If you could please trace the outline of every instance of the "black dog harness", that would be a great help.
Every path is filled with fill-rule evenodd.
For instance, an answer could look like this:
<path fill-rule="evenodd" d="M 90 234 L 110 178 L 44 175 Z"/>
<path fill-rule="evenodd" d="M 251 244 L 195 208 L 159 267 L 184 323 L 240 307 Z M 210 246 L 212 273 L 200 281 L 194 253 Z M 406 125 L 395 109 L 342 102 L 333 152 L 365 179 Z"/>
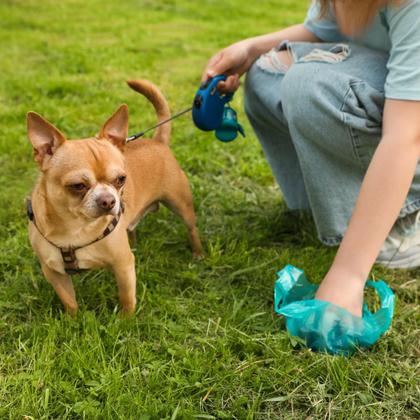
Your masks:
<path fill-rule="evenodd" d="M 118 224 L 121 216 L 124 211 L 124 206 L 122 200 L 121 202 L 120 209 L 117 215 L 115 216 L 102 233 L 101 235 L 94 240 L 84 245 L 76 247 L 68 246 L 70 247 L 60 247 L 55 244 L 46 238 L 39 229 L 36 223 L 35 215 L 33 211 L 31 199 L 27 199 L 27 215 L 29 219 L 34 225 L 43 238 L 52 245 L 56 248 L 60 250 L 62 257 L 65 271 L 68 275 L 72 275 L 80 273 L 85 270 L 79 268 L 77 257 L 75 252 L 80 249 L 84 248 L 97 242 L 103 239 L 107 236 L 112 233 Z"/>

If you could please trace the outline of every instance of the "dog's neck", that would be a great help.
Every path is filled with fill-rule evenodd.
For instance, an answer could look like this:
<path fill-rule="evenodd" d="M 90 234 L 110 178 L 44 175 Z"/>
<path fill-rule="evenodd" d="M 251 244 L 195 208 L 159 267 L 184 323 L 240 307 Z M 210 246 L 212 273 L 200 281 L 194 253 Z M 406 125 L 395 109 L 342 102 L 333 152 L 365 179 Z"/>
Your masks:
<path fill-rule="evenodd" d="M 48 194 L 44 178 L 41 177 L 33 190 L 31 198 L 37 226 L 42 235 L 57 246 L 64 247 L 72 246 L 75 247 L 82 246 L 94 240 L 101 235 L 114 216 L 110 215 L 106 215 L 93 219 L 78 215 L 72 213 L 55 202 Z"/>

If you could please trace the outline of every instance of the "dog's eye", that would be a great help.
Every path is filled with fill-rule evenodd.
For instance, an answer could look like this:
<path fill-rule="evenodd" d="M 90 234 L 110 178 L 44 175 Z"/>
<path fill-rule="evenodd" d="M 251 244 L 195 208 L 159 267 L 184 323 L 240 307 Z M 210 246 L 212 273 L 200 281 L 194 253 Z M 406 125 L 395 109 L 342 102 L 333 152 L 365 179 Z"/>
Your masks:
<path fill-rule="evenodd" d="M 117 186 L 121 187 L 122 186 L 123 186 L 126 180 L 126 176 L 118 176 L 115 182 Z"/>
<path fill-rule="evenodd" d="M 76 192 L 82 192 L 86 190 L 87 186 L 83 183 L 76 183 L 74 184 L 70 184 L 68 187 L 72 190 Z"/>

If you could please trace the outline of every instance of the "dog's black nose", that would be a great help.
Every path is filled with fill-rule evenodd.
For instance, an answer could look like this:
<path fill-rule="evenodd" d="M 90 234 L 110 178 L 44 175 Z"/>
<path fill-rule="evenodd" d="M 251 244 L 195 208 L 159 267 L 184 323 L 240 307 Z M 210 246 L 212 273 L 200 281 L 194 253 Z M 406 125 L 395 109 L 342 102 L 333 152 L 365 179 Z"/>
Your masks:
<path fill-rule="evenodd" d="M 115 206 L 116 202 L 115 197 L 110 193 L 104 193 L 100 195 L 97 197 L 96 202 L 99 208 L 109 211 L 110 210 Z"/>

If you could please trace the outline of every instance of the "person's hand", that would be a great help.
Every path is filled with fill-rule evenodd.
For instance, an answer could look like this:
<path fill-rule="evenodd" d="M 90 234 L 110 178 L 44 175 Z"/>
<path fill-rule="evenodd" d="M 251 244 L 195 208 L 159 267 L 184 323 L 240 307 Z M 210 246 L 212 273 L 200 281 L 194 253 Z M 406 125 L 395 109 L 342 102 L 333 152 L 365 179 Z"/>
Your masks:
<path fill-rule="evenodd" d="M 336 272 L 332 269 L 326 276 L 322 282 L 314 298 L 332 303 L 345 309 L 356 316 L 362 316 L 362 312 L 364 293 L 365 280 L 353 277 L 345 273 L 340 273 Z"/>
<path fill-rule="evenodd" d="M 234 44 L 220 51 L 210 59 L 202 75 L 202 82 L 221 74 L 227 75 L 226 81 L 219 82 L 218 86 L 219 90 L 225 93 L 235 92 L 240 87 L 240 78 L 251 66 L 255 58 L 251 54 L 251 44 L 247 39 Z"/>

